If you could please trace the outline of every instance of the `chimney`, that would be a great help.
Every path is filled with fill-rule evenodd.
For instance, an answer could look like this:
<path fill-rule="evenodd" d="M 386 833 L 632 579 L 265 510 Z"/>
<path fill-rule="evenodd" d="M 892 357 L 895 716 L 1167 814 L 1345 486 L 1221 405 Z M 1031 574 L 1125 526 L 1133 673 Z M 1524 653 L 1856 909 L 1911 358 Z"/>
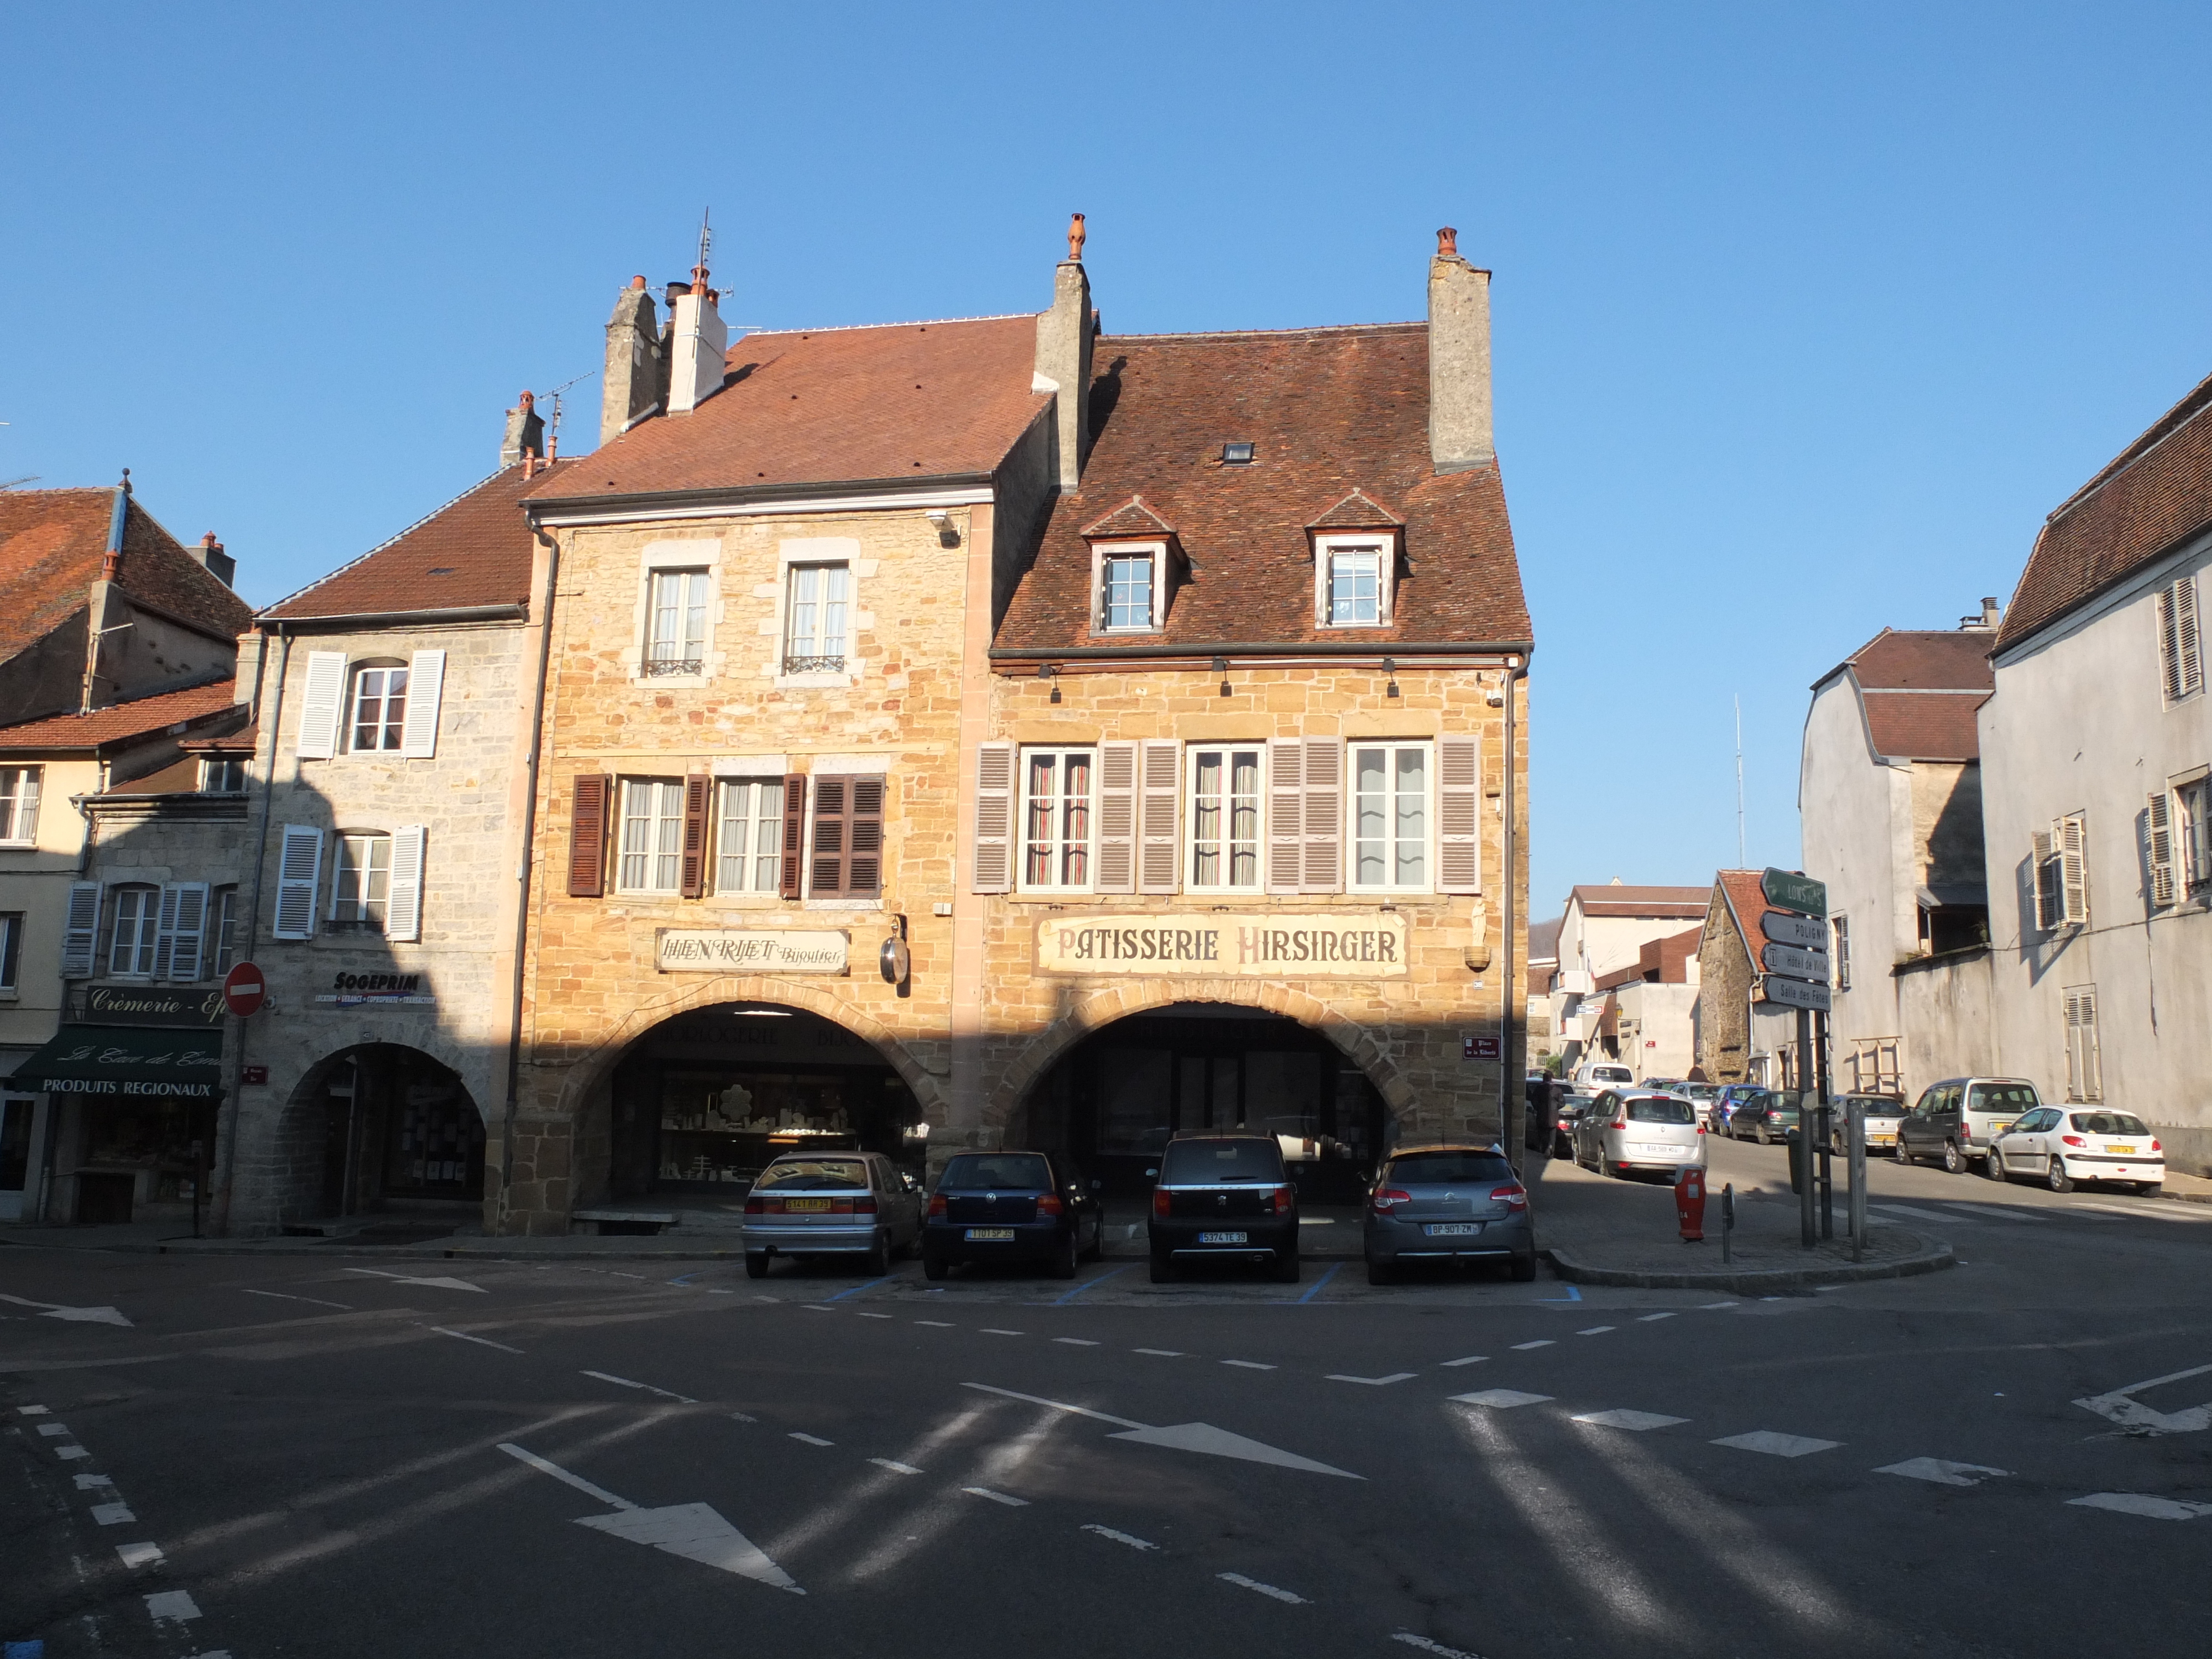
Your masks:
<path fill-rule="evenodd" d="M 708 282 L 708 272 L 703 262 L 694 269 L 691 289 L 674 301 L 672 354 L 667 404 L 670 413 L 690 412 L 722 389 L 728 331 L 717 310 L 715 296 Z"/>
<path fill-rule="evenodd" d="M 1090 443 L 1088 400 L 1096 322 L 1086 273 L 1080 257 L 1086 235 L 1084 215 L 1073 214 L 1068 235 L 1068 258 L 1056 266 L 1053 306 L 1037 319 L 1033 392 L 1054 393 L 1056 398 L 1056 464 L 1059 489 L 1070 492 L 1079 489 L 1081 467 Z"/>
<path fill-rule="evenodd" d="M 1446 227 L 1437 232 L 1438 247 L 1431 266 L 1428 290 L 1431 437 L 1433 469 L 1439 474 L 1465 471 L 1496 461 L 1492 421 L 1488 270 L 1473 267 L 1457 252 L 1455 230 Z"/>
<path fill-rule="evenodd" d="M 661 350 L 656 312 L 644 276 L 635 276 L 618 299 L 606 329 L 600 445 L 604 447 L 627 428 L 659 407 L 662 395 L 659 360 Z"/>
<path fill-rule="evenodd" d="M 517 408 L 507 410 L 506 434 L 501 453 L 501 468 L 526 461 L 533 464 L 544 456 L 544 419 L 534 411 L 534 394 L 526 390 L 520 394 Z"/>
<path fill-rule="evenodd" d="M 198 549 L 191 550 L 191 556 L 227 586 L 234 586 L 235 562 L 227 554 L 214 532 L 204 533 Z"/>
<path fill-rule="evenodd" d="M 1995 596 L 1984 596 L 1982 600 L 1982 624 L 1984 629 L 1992 632 L 1997 631 L 2001 624 L 2003 614 L 2002 608 Z"/>

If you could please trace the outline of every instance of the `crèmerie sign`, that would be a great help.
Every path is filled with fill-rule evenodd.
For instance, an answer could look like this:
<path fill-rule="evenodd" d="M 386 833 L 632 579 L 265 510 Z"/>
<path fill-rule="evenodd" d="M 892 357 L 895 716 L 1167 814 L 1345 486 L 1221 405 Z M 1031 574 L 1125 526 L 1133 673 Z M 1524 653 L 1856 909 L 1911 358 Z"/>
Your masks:
<path fill-rule="evenodd" d="M 1403 977 L 1408 972 L 1407 924 L 1401 915 L 1380 914 L 1351 916 L 1299 914 L 1287 916 L 1181 916 L 1170 915 L 1060 916 L 1037 923 L 1036 971 L 1055 975 L 1235 976 L 1273 979 Z"/>
<path fill-rule="evenodd" d="M 700 930 L 668 928 L 656 933 L 656 967 L 662 973 L 766 974 L 815 974 L 843 975 L 849 971 L 850 935 L 841 930 Z"/>

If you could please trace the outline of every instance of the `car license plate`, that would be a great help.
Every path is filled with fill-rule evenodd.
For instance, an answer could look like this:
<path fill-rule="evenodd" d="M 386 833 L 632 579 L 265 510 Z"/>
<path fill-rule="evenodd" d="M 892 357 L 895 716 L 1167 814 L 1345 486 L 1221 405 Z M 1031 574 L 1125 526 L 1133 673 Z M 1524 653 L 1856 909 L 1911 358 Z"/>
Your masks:
<path fill-rule="evenodd" d="M 1458 1237 L 1477 1235 L 1480 1231 L 1480 1224 L 1469 1223 L 1425 1224 L 1423 1231 L 1426 1237 Z"/>
<path fill-rule="evenodd" d="M 2105 1151 L 2110 1154 L 2133 1155 L 2136 1149 L 2133 1144 L 2124 1144 L 2107 1143 Z"/>
<path fill-rule="evenodd" d="M 1647 1144 L 1635 1146 L 1632 1150 L 1639 1155 L 1674 1158 L 1683 1152 L 1684 1149 L 1674 1146 L 1662 1144 Z"/>
<path fill-rule="evenodd" d="M 829 1212 L 831 1206 L 831 1200 L 825 1199 L 790 1198 L 782 1201 L 785 1212 L 817 1213 Z"/>
<path fill-rule="evenodd" d="M 1015 1230 L 1011 1227 L 975 1227 L 965 1230 L 965 1238 L 969 1241 L 1012 1241 L 1015 1237 Z"/>
<path fill-rule="evenodd" d="M 1202 1231 L 1198 1236 L 1198 1242 L 1201 1244 L 1243 1244 L 1248 1243 L 1248 1234 L 1243 1231 Z"/>

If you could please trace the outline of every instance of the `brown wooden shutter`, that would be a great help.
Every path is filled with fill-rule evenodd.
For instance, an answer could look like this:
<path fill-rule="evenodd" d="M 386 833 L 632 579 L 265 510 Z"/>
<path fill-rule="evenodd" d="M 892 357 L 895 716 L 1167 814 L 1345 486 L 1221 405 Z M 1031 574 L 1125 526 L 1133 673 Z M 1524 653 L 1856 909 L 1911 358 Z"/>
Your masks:
<path fill-rule="evenodd" d="M 679 873 L 679 896 L 685 899 L 696 899 L 704 896 L 710 780 L 702 774 L 687 776 L 684 784 L 683 836 Z"/>
<path fill-rule="evenodd" d="M 846 892 L 852 896 L 873 896 L 881 893 L 885 778 L 879 775 L 851 778 L 847 841 Z"/>
<path fill-rule="evenodd" d="M 972 870 L 972 890 L 981 895 L 1010 891 L 1012 884 L 1013 781 L 1016 746 L 1010 742 L 980 743 L 976 754 L 976 791 Z"/>
<path fill-rule="evenodd" d="M 797 900 L 801 896 L 804 861 L 804 840 L 807 777 L 804 775 L 787 775 L 783 781 L 783 819 L 779 895 L 785 899 Z"/>
<path fill-rule="evenodd" d="M 1269 757 L 1267 888 L 1272 893 L 1295 893 L 1301 890 L 1304 838 L 1304 801 L 1301 786 L 1303 745 L 1297 738 L 1270 740 Z"/>
<path fill-rule="evenodd" d="M 1096 881 L 1093 890 L 1108 894 L 1126 894 L 1136 891 L 1137 799 L 1138 744 L 1112 740 L 1100 744 Z"/>
<path fill-rule="evenodd" d="M 1344 779 L 1345 748 L 1341 738 L 1310 738 L 1303 740 L 1304 794 L 1303 860 L 1300 890 L 1316 893 L 1334 893 L 1343 890 Z"/>
<path fill-rule="evenodd" d="M 1480 848 L 1480 744 L 1476 737 L 1443 738 L 1438 743 L 1438 775 L 1437 872 L 1438 891 L 1468 894 L 1481 892 Z"/>
<path fill-rule="evenodd" d="M 1139 833 L 1140 836 L 1139 890 L 1146 893 L 1172 893 L 1177 889 L 1180 744 L 1174 739 L 1145 741 L 1141 746 Z"/>
<path fill-rule="evenodd" d="M 848 795 L 851 779 L 839 775 L 817 777 L 812 781 L 815 798 L 808 879 L 808 896 L 816 899 L 845 895 Z"/>
<path fill-rule="evenodd" d="M 568 891 L 571 896 L 599 896 L 604 895 L 610 805 L 614 780 L 601 775 L 580 775 L 573 780 L 570 848 Z"/>

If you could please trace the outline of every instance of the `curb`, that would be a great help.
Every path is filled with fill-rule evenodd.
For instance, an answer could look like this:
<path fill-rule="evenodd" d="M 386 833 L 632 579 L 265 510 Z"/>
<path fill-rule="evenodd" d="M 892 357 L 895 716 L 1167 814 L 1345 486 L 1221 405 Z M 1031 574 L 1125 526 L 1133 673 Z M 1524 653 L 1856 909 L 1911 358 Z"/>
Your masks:
<path fill-rule="evenodd" d="M 1957 1266 L 1952 1245 L 1940 1242 L 1925 1251 L 1886 1262 L 1833 1264 L 1817 1267 L 1698 1271 L 1693 1272 L 1610 1268 L 1582 1262 L 1557 1248 L 1539 1252 L 1551 1261 L 1560 1278 L 1569 1282 L 1612 1286 L 1658 1289 L 1709 1289 L 1747 1292 L 1918 1276 Z"/>

